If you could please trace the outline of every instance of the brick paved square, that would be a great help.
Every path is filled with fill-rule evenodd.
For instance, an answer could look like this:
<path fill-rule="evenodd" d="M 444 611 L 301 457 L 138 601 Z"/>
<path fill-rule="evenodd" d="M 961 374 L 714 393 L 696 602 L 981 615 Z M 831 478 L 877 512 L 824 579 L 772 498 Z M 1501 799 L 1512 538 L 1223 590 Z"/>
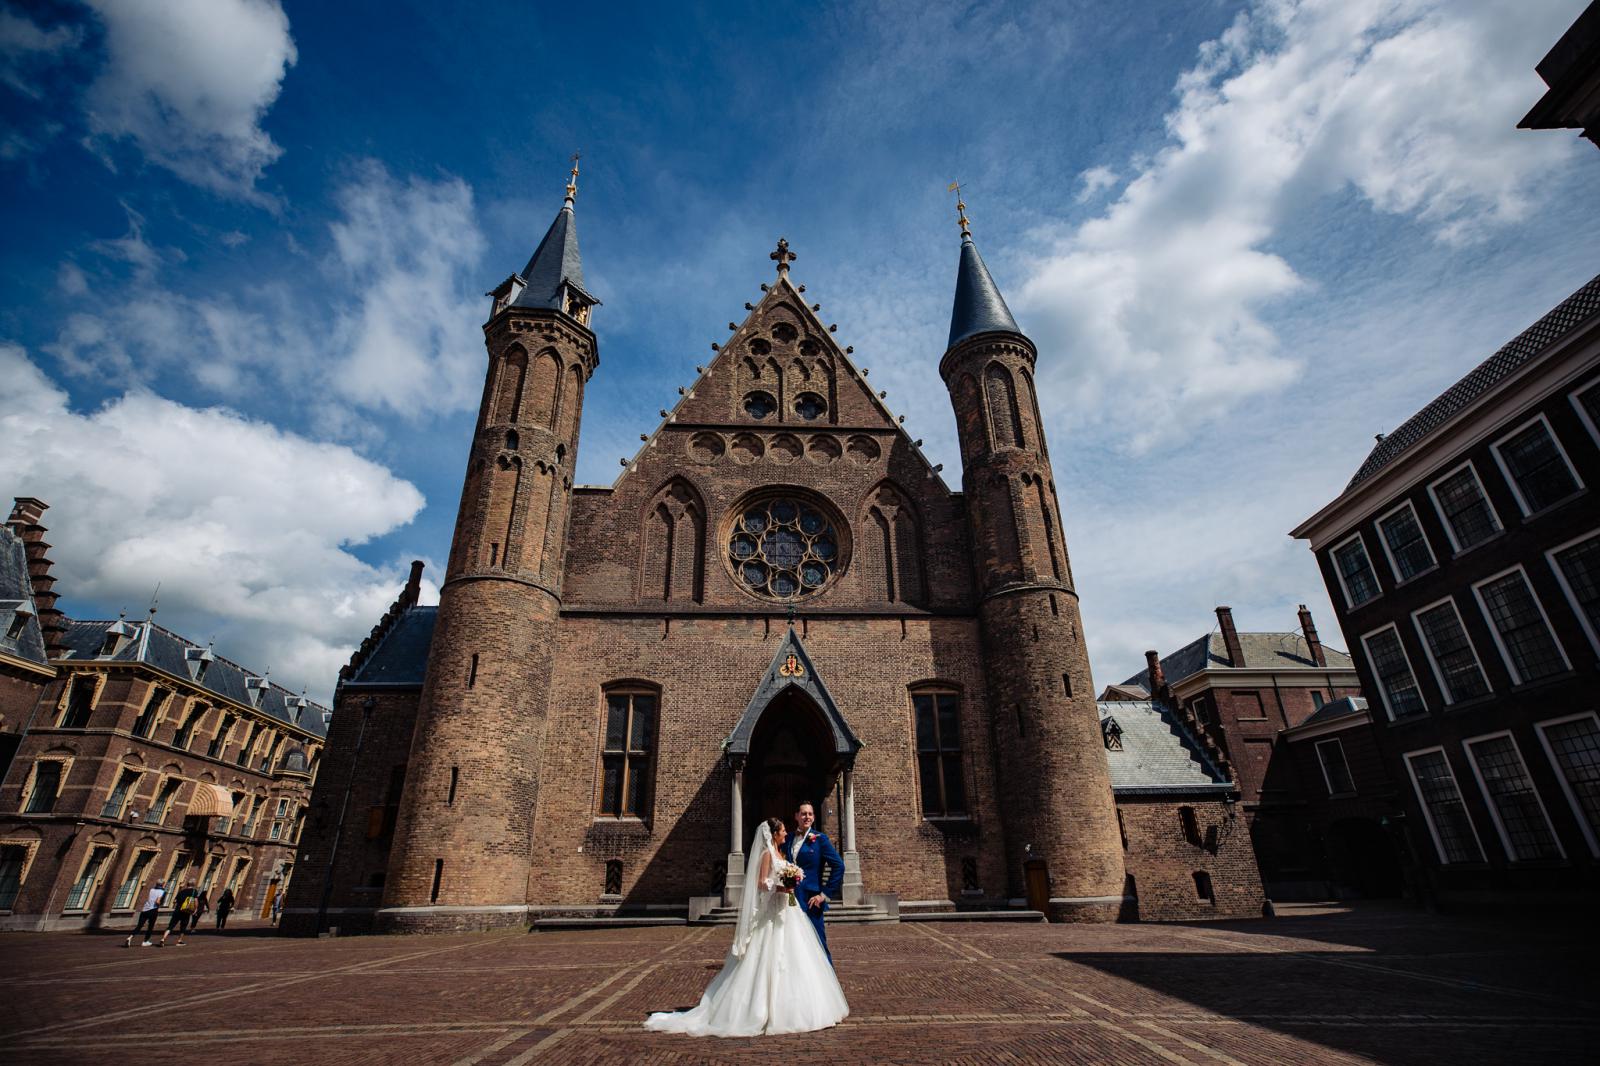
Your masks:
<path fill-rule="evenodd" d="M 1291 911 L 1277 920 L 1183 925 L 1077 926 L 938 923 L 836 927 L 829 932 L 852 1013 L 843 1026 L 807 1036 L 724 1041 L 645 1033 L 638 1025 L 647 1011 L 691 1006 L 720 963 L 729 930 L 684 927 L 403 938 L 284 939 L 260 930 L 196 937 L 183 949 L 125 950 L 108 935 L 10 934 L 0 940 L 9 981 L 0 1008 L 0 1037 L 9 1063 L 154 1064 L 197 1058 L 234 1064 L 318 1064 L 733 1063 L 1089 1063 L 1250 1066 L 1280 1063 L 1564 1063 L 1585 1061 L 1600 1032 L 1597 990 L 1585 937 L 1568 925 L 1435 916 L 1393 907 Z"/>

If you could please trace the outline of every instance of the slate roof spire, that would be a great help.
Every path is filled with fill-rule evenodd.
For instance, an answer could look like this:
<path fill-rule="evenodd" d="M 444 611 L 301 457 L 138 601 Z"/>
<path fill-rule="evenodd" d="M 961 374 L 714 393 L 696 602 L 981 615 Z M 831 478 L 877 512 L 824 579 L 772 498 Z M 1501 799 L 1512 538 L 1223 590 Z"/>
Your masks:
<path fill-rule="evenodd" d="M 972 336 L 988 332 L 1022 333 L 1001 295 L 973 241 L 958 184 L 953 182 L 950 189 L 958 194 L 957 208 L 962 237 L 957 281 L 947 349 Z"/>
<path fill-rule="evenodd" d="M 586 323 L 588 308 L 599 303 L 584 287 L 581 257 L 579 250 L 574 209 L 577 190 L 578 157 L 575 153 L 563 205 L 520 275 L 523 286 L 510 302 L 511 306 L 563 311 Z"/>

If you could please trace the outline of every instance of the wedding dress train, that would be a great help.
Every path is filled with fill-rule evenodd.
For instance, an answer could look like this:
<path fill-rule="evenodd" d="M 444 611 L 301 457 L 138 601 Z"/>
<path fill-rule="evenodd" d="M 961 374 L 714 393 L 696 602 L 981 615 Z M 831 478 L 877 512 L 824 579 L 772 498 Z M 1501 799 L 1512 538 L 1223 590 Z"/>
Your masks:
<path fill-rule="evenodd" d="M 789 906 L 789 895 L 780 890 L 775 872 L 762 877 L 761 865 L 774 872 L 783 860 L 772 851 L 770 830 L 763 823 L 748 867 L 739 923 L 722 971 L 712 980 L 695 1009 L 651 1014 L 644 1024 L 648 1029 L 699 1036 L 741 1037 L 814 1031 L 836 1025 L 848 1015 L 848 1005 L 834 972 L 801 905 Z"/>

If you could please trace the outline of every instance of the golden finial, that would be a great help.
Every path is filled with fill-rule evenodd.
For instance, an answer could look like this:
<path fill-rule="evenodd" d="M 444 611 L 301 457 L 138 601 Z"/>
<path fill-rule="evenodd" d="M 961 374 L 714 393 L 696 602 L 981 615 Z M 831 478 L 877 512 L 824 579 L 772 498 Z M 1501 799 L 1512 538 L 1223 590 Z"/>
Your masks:
<path fill-rule="evenodd" d="M 970 222 L 965 213 L 966 205 L 962 199 L 959 182 L 951 182 L 946 191 L 955 192 L 957 196 L 957 206 L 960 229 L 963 237 L 970 238 Z"/>
<path fill-rule="evenodd" d="M 570 204 L 575 201 L 579 168 L 578 163 L 581 153 L 576 152 L 571 156 L 572 164 L 569 180 L 566 187 L 565 201 Z"/>

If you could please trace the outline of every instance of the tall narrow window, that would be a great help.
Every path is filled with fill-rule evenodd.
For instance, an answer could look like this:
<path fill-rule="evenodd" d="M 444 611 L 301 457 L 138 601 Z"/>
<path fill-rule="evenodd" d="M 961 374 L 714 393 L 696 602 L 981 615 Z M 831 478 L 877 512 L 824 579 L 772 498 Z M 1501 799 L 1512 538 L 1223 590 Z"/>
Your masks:
<path fill-rule="evenodd" d="M 128 909 L 132 907 L 136 899 L 141 884 L 148 869 L 157 856 L 157 852 L 148 850 L 138 852 L 130 865 L 126 876 L 119 888 L 113 903 L 113 909 Z"/>
<path fill-rule="evenodd" d="M 50 813 L 54 808 L 61 788 L 64 765 L 61 761 L 43 760 L 35 764 L 32 781 L 24 808 L 24 813 Z"/>
<path fill-rule="evenodd" d="M 479 655 L 475 653 L 471 655 L 467 681 L 467 686 L 469 689 L 475 687 L 479 664 Z"/>
<path fill-rule="evenodd" d="M 1493 628 L 1497 642 L 1515 683 L 1525 683 L 1562 673 L 1568 668 L 1565 656 L 1521 567 L 1474 586 L 1474 590 Z"/>
<path fill-rule="evenodd" d="M 161 824 L 183 782 L 182 778 L 174 776 L 166 779 L 162 784 L 145 817 L 145 821 L 150 824 Z"/>
<path fill-rule="evenodd" d="M 73 884 L 67 896 L 64 906 L 65 910 L 80 910 L 87 909 L 94 890 L 113 851 L 110 845 L 94 845 L 78 879 Z"/>
<path fill-rule="evenodd" d="M 1600 444 L 1600 381 L 1590 382 L 1587 387 L 1572 395 L 1572 400 L 1596 442 Z"/>
<path fill-rule="evenodd" d="M 1213 903 L 1215 902 L 1212 880 L 1208 872 L 1202 871 L 1194 871 L 1193 876 L 1197 899 Z"/>
<path fill-rule="evenodd" d="M 613 817 L 644 817 L 648 812 L 650 800 L 651 762 L 655 746 L 657 698 L 653 693 L 637 691 L 612 691 L 605 694 L 606 714 L 602 772 L 601 815 Z"/>
<path fill-rule="evenodd" d="M 1426 707 L 1395 627 L 1389 626 L 1363 638 L 1372 670 L 1379 685 L 1382 698 L 1392 720 L 1426 712 Z"/>
<path fill-rule="evenodd" d="M 1445 600 L 1416 613 L 1414 617 L 1428 653 L 1446 702 L 1451 704 L 1489 694 L 1490 687 L 1456 610 L 1453 600 Z"/>
<path fill-rule="evenodd" d="M 960 724 L 960 696 L 953 692 L 926 692 L 913 695 L 921 797 L 924 817 L 964 816 L 967 812 L 965 797 Z"/>
<path fill-rule="evenodd" d="M 120 819 L 128 796 L 142 775 L 141 771 L 135 769 L 123 768 L 100 813 L 102 818 Z"/>
<path fill-rule="evenodd" d="M 1447 864 L 1483 861 L 1483 853 L 1447 759 L 1441 749 L 1405 755 L 1405 759 L 1441 862 Z"/>
<path fill-rule="evenodd" d="M 1377 524 L 1394 573 L 1398 581 L 1405 581 L 1433 567 L 1435 560 L 1412 505 L 1408 502 L 1378 520 Z"/>
<path fill-rule="evenodd" d="M 1332 556 L 1348 605 L 1352 608 L 1365 604 L 1378 596 L 1380 589 L 1362 540 L 1358 534 L 1333 549 Z"/>
<path fill-rule="evenodd" d="M 1592 712 L 1540 723 L 1536 727 L 1551 762 L 1556 769 L 1569 802 L 1583 830 L 1592 854 L 1600 856 L 1600 718 Z"/>
<path fill-rule="evenodd" d="M 1473 466 L 1469 462 L 1431 485 L 1429 490 L 1457 552 L 1465 551 L 1496 535 L 1502 527 L 1487 498 Z"/>
<path fill-rule="evenodd" d="M 1540 417 L 1498 442 L 1493 448 L 1525 514 L 1531 515 L 1566 498 L 1581 487 L 1547 421 Z"/>
<path fill-rule="evenodd" d="M 447 798 L 447 805 L 452 805 L 454 803 L 459 782 L 459 766 L 451 766 L 450 780 Z"/>
<path fill-rule="evenodd" d="M 219 855 L 213 855 L 208 862 L 200 886 L 203 891 L 209 892 L 214 883 L 224 858 Z"/>
<path fill-rule="evenodd" d="M 251 752 L 254 747 L 263 727 L 258 723 L 251 725 L 246 741 L 241 746 L 236 756 L 236 763 L 241 766 L 247 764 Z"/>
<path fill-rule="evenodd" d="M 196 704 L 186 717 L 174 736 L 173 745 L 183 750 L 187 751 L 192 741 L 195 730 L 200 721 L 208 709 L 204 704 Z"/>
<path fill-rule="evenodd" d="M 167 690 L 156 686 L 151 691 L 150 695 L 143 709 L 133 723 L 132 732 L 134 736 L 143 738 L 148 737 L 161 708 L 169 694 Z"/>
<path fill-rule="evenodd" d="M 1355 794 L 1355 785 L 1339 739 L 1334 738 L 1329 740 L 1319 741 L 1316 745 L 1316 751 L 1323 773 L 1329 795 Z"/>
<path fill-rule="evenodd" d="M 28 858 L 28 850 L 25 846 L 17 844 L 0 844 L 0 910 L 11 910 L 22 885 L 23 872 Z"/>
<path fill-rule="evenodd" d="M 1515 861 L 1561 858 L 1561 851 L 1544 808 L 1512 737 L 1508 732 L 1467 742 L 1465 746 L 1509 857 Z"/>
<path fill-rule="evenodd" d="M 437 903 L 439 897 L 442 881 L 442 874 L 445 862 L 441 859 L 436 859 L 430 894 L 430 903 Z"/>
<path fill-rule="evenodd" d="M 59 724 L 60 728 L 69 729 L 79 729 L 87 727 L 93 710 L 93 700 L 96 684 L 95 677 L 88 675 L 80 675 L 72 679 L 67 707 Z"/>
<path fill-rule="evenodd" d="M 1549 555 L 1559 581 L 1565 593 L 1596 651 L 1600 653 L 1600 531 L 1551 551 Z"/>
<path fill-rule="evenodd" d="M 228 741 L 229 736 L 236 720 L 233 715 L 224 715 L 216 733 L 209 745 L 207 751 L 207 757 L 214 758 L 219 758 Z"/>

